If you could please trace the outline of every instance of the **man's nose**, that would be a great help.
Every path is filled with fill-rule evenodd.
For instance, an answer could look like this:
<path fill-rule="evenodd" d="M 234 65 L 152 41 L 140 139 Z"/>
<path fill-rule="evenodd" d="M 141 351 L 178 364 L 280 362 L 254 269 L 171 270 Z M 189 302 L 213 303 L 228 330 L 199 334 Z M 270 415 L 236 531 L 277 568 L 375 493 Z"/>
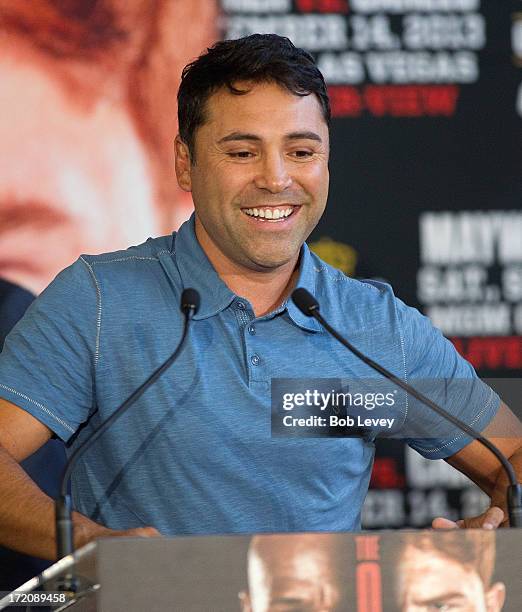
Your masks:
<path fill-rule="evenodd" d="M 292 179 L 289 173 L 285 159 L 279 154 L 275 154 L 266 156 L 260 165 L 259 172 L 255 179 L 255 183 L 258 188 L 267 190 L 272 193 L 280 193 L 292 185 Z"/>

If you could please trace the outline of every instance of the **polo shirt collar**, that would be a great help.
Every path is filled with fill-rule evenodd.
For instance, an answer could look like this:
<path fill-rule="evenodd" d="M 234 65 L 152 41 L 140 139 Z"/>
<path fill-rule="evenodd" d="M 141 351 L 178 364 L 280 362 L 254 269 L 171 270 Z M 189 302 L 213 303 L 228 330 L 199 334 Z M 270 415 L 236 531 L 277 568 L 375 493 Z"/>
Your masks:
<path fill-rule="evenodd" d="M 193 288 L 199 292 L 201 299 L 199 310 L 192 318 L 196 320 L 208 318 L 222 311 L 235 299 L 235 295 L 220 278 L 198 242 L 195 232 L 195 217 L 194 212 L 189 219 L 182 224 L 175 236 L 174 249 L 177 264 L 184 288 Z"/>
<path fill-rule="evenodd" d="M 313 257 L 307 244 L 305 242 L 301 248 L 300 259 L 300 267 L 298 279 L 296 284 L 296 288 L 304 288 L 310 293 L 315 296 L 316 292 L 316 286 L 317 272 Z M 304 315 L 294 303 L 290 297 L 286 303 L 288 314 L 293 322 L 301 328 L 314 332 L 323 331 L 323 328 L 315 318 Z"/>
<path fill-rule="evenodd" d="M 195 217 L 194 212 L 188 220 L 182 224 L 175 236 L 173 249 L 175 254 L 177 264 L 184 288 L 190 287 L 197 290 L 201 297 L 201 303 L 198 312 L 193 318 L 197 320 L 208 318 L 222 311 L 232 303 L 236 296 L 226 285 L 219 276 L 198 242 L 195 232 Z M 316 290 L 315 283 L 317 272 L 308 246 L 303 243 L 300 256 L 300 270 L 296 287 L 303 287 L 314 295 Z M 303 315 L 290 298 L 283 305 L 282 310 L 286 309 L 291 320 L 301 328 L 314 332 L 323 330 L 315 319 Z"/>

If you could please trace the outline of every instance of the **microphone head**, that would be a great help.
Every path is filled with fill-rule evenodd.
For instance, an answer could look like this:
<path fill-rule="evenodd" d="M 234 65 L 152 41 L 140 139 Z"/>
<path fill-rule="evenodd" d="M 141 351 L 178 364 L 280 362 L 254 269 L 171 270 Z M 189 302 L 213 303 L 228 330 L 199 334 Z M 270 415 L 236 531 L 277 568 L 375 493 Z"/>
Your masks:
<path fill-rule="evenodd" d="M 304 288 L 298 288 L 293 291 L 292 295 L 292 299 L 295 304 L 304 315 L 311 317 L 313 317 L 313 311 L 319 311 L 319 304 L 315 298 Z"/>
<path fill-rule="evenodd" d="M 181 297 L 181 311 L 185 314 L 191 313 L 193 317 L 196 314 L 199 308 L 200 304 L 200 296 L 197 290 L 191 288 L 187 288 L 183 290 Z"/>

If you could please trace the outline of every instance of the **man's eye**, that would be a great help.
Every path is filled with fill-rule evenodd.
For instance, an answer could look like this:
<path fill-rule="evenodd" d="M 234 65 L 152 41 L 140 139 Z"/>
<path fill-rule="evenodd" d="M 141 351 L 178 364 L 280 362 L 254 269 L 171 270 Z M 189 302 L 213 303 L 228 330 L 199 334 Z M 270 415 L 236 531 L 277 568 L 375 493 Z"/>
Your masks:
<path fill-rule="evenodd" d="M 304 601 L 300 598 L 286 597 L 282 597 L 270 602 L 269 612 L 313 612 L 314 607 L 313 603 Z"/>
<path fill-rule="evenodd" d="M 462 609 L 458 604 L 453 604 L 450 602 L 446 602 L 440 601 L 442 602 L 435 602 L 428 606 L 427 612 L 445 612 L 456 611 Z"/>
<path fill-rule="evenodd" d="M 244 159 L 248 159 L 254 155 L 251 151 L 236 151 L 234 152 L 229 152 L 229 154 L 228 155 L 234 158 Z"/>
<path fill-rule="evenodd" d="M 307 150 L 296 150 L 291 153 L 292 157 L 293 156 L 300 159 L 304 159 L 313 156 L 313 151 Z"/>

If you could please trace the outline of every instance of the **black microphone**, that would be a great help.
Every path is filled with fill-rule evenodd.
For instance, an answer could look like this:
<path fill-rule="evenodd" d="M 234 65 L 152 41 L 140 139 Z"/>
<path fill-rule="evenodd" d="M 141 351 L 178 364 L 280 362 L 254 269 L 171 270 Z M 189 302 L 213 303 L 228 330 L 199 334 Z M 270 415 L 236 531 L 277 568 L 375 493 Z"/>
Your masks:
<path fill-rule="evenodd" d="M 174 352 L 118 407 L 116 411 L 97 427 L 92 433 L 72 454 L 65 465 L 61 481 L 60 495 L 55 502 L 55 516 L 57 547 L 57 558 L 60 559 L 74 552 L 71 496 L 68 493 L 68 484 L 73 469 L 78 460 L 113 423 L 144 394 L 147 389 L 172 365 L 180 353 L 186 338 L 190 320 L 197 313 L 200 303 L 200 295 L 195 289 L 187 288 L 182 293 L 180 304 L 181 310 L 184 315 L 184 325 L 181 338 Z M 68 570 L 59 587 L 65 591 L 75 592 L 78 588 L 72 570 Z"/>
<path fill-rule="evenodd" d="M 200 296 L 197 290 L 191 288 L 187 288 L 182 292 L 181 301 L 181 310 L 184 315 L 188 315 L 192 316 L 196 314 L 199 309 L 200 303 Z"/>
<path fill-rule="evenodd" d="M 522 487 L 517 481 L 517 477 L 511 464 L 499 449 L 486 438 L 465 423 L 448 412 L 411 386 L 400 379 L 385 368 L 362 353 L 330 326 L 319 312 L 319 303 L 305 288 L 297 288 L 292 294 L 292 299 L 301 312 L 306 316 L 313 317 L 336 339 L 365 363 L 424 404 L 465 433 L 482 444 L 495 455 L 508 475 L 510 485 L 507 489 L 507 503 L 510 525 L 512 527 L 522 527 Z"/>

